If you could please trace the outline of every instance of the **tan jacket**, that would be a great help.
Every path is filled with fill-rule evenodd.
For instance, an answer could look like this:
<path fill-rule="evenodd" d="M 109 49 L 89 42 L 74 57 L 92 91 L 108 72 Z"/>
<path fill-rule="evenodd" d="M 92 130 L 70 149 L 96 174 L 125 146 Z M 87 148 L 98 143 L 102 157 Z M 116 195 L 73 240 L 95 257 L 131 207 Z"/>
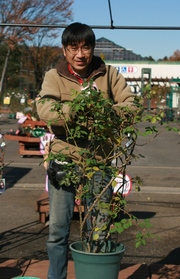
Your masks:
<path fill-rule="evenodd" d="M 58 137 L 63 139 L 63 146 L 65 143 L 65 139 L 63 138 L 65 135 L 65 131 L 63 127 L 63 121 L 59 117 L 58 113 L 52 110 L 51 112 L 52 104 L 58 100 L 62 102 L 68 101 L 72 100 L 72 89 L 80 92 L 83 86 L 78 82 L 77 78 L 68 71 L 66 59 L 62 56 L 58 62 L 57 67 L 46 72 L 42 85 L 42 89 L 40 93 L 40 98 L 47 96 L 42 104 L 41 99 L 36 104 L 37 108 L 37 112 L 41 120 L 46 122 L 53 121 L 57 124 L 51 126 L 52 132 Z M 92 71 L 90 75 L 87 80 L 93 79 L 97 86 L 97 88 L 104 92 L 104 98 L 112 98 L 114 101 L 114 107 L 115 109 L 121 106 L 131 106 L 134 98 L 130 88 L 127 84 L 123 76 L 119 74 L 116 68 L 112 66 L 105 65 L 105 64 L 100 57 L 95 57 L 94 55 L 92 62 Z M 69 115 L 71 113 L 69 108 L 65 103 L 63 106 L 63 114 Z M 53 144 L 55 147 L 56 138 Z M 58 145 L 61 143 L 59 141 Z M 59 149 L 61 149 L 60 145 Z M 57 146 L 56 150 L 58 150 Z"/>

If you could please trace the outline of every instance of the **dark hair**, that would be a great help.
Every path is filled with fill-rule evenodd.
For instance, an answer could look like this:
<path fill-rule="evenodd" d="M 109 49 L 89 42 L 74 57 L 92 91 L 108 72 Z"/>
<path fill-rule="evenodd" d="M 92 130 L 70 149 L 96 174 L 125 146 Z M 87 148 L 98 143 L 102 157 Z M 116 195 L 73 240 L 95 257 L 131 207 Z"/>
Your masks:
<path fill-rule="evenodd" d="M 69 45 L 74 45 L 78 44 L 82 42 L 85 42 L 86 45 L 89 45 L 93 47 L 95 46 L 95 35 L 93 31 L 88 25 L 77 22 L 71 24 L 63 31 L 62 38 L 62 44 L 65 48 L 66 47 Z"/>

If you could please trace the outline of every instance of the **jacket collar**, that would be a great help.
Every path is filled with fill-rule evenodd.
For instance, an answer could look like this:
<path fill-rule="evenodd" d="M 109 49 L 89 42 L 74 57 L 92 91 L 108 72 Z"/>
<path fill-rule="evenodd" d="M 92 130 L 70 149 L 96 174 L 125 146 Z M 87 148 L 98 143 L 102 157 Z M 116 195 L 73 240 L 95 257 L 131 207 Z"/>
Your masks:
<path fill-rule="evenodd" d="M 92 70 L 88 78 L 86 79 L 88 80 L 97 76 L 100 74 L 103 75 L 106 73 L 106 69 L 105 64 L 101 58 L 96 56 L 93 56 L 92 63 L 91 61 L 92 65 L 91 70 L 92 68 Z M 57 63 L 56 67 L 58 74 L 67 78 L 72 79 L 77 81 L 77 79 L 68 69 L 68 64 L 66 59 L 63 55 L 62 57 L 60 57 Z"/>

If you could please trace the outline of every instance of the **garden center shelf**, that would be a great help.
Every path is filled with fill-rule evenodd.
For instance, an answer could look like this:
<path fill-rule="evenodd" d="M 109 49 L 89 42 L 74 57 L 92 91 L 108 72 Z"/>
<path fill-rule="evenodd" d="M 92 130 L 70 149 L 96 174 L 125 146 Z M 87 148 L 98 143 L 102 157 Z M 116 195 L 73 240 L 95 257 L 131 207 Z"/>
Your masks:
<path fill-rule="evenodd" d="M 8 134 L 4 135 L 4 139 L 18 141 L 19 143 L 19 153 L 22 157 L 25 156 L 37 155 L 42 156 L 43 154 L 41 150 L 40 149 L 40 139 L 39 137 L 25 136 L 20 136 L 12 134 Z M 24 127 L 31 127 L 32 129 L 35 128 L 39 127 L 44 128 L 47 130 L 47 126 L 45 122 L 41 121 L 37 121 L 27 120 L 22 123 L 21 126 Z"/>

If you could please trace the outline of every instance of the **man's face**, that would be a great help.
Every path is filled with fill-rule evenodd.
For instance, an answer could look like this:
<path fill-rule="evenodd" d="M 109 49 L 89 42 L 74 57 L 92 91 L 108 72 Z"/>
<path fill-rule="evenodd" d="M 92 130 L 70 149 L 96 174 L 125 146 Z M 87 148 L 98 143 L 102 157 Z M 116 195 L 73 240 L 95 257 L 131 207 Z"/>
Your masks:
<path fill-rule="evenodd" d="M 82 42 L 82 43 L 74 45 L 68 45 L 67 47 L 63 47 L 63 52 L 66 59 L 70 64 L 75 72 L 81 75 L 85 75 L 89 69 L 88 66 L 91 63 L 93 55 L 94 49 L 92 46 L 86 45 L 86 44 Z"/>

